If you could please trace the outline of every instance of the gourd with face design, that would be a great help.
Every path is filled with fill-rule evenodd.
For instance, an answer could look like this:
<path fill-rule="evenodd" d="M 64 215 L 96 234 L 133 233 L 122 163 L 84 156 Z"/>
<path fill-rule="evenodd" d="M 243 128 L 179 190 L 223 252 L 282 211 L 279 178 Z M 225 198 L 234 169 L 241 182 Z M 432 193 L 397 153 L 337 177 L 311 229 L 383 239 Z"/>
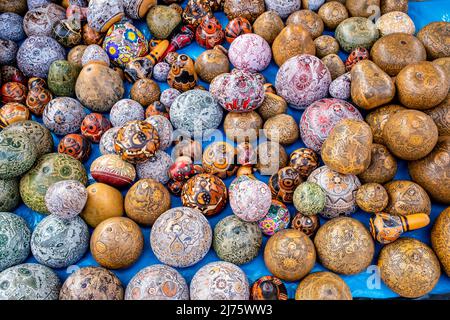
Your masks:
<path fill-rule="evenodd" d="M 157 131 L 149 122 L 137 120 L 135 121 L 131 121 L 125 124 L 118 132 L 114 147 L 116 152 L 121 156 L 123 160 L 133 163 L 144 162 L 154 155 L 155 152 L 159 149 L 160 141 Z"/>
<path fill-rule="evenodd" d="M 199 45 L 207 49 L 211 49 L 215 46 L 221 44 L 224 40 L 225 34 L 219 21 L 214 16 L 210 17 L 206 16 L 202 20 L 196 30 L 196 40 Z"/>
<path fill-rule="evenodd" d="M 190 57 L 185 54 L 180 54 L 172 64 L 168 76 L 167 81 L 169 86 L 183 92 L 193 89 L 197 84 L 198 78 L 193 61 Z"/>

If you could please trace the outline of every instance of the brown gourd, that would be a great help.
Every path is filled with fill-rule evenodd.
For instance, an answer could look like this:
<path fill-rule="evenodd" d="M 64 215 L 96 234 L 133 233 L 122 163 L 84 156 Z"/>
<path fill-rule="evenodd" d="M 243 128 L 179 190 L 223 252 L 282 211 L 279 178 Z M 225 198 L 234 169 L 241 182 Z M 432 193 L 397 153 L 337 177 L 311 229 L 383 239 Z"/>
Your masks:
<path fill-rule="evenodd" d="M 316 51 L 314 43 L 310 33 L 303 26 L 297 25 L 288 25 L 283 29 L 275 39 L 272 45 L 273 58 L 276 64 L 280 66 L 286 61 L 290 58 L 302 54 L 308 54 L 315 55 Z"/>
<path fill-rule="evenodd" d="M 395 95 L 395 85 L 391 78 L 379 67 L 371 61 L 367 60 L 363 60 L 356 64 L 351 71 L 351 96 L 354 103 L 358 106 L 364 109 L 369 110 L 388 103 L 391 102 Z"/>
<path fill-rule="evenodd" d="M 395 33 L 383 37 L 376 41 L 371 50 L 370 55 L 373 61 L 378 66 L 390 76 L 396 76 L 402 69 L 410 64 L 426 60 L 427 57 L 425 48 L 421 42 L 414 36 L 404 33 Z"/>

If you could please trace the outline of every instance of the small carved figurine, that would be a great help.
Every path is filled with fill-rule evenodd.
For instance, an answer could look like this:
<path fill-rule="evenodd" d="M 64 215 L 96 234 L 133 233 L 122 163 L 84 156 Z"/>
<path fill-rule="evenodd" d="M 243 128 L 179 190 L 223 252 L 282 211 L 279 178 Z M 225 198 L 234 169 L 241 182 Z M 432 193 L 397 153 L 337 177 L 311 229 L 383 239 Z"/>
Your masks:
<path fill-rule="evenodd" d="M 386 213 L 378 213 L 370 218 L 370 232 L 375 240 L 382 244 L 388 244 L 398 239 L 402 233 L 422 228 L 428 225 L 430 221 L 428 214 L 421 213 L 404 216 L 397 216 Z"/>

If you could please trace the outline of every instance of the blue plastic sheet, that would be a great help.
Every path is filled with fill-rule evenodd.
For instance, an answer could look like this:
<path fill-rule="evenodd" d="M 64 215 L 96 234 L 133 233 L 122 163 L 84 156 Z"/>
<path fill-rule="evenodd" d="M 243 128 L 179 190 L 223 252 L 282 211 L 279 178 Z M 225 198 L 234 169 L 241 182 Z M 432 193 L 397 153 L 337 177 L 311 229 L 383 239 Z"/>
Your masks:
<path fill-rule="evenodd" d="M 375 256 L 371 266 L 366 271 L 360 274 L 351 276 L 342 276 L 350 288 L 354 297 L 381 299 L 399 297 L 384 285 L 377 274 L 376 263 L 381 246 L 377 244 Z M 417 31 L 429 23 L 435 21 L 450 21 L 450 0 L 433 0 L 424 2 L 410 2 L 409 13 L 415 23 Z M 144 250 L 138 261 L 129 268 L 113 271 L 120 279 L 125 287 L 137 272 L 147 266 L 160 263 L 151 250 L 149 241 L 151 228 L 142 228 L 145 240 Z M 262 276 L 271 274 L 265 266 L 262 253 L 268 237 L 264 237 L 263 244 L 259 256 L 251 262 L 241 266 L 248 277 L 250 284 Z M 445 209 L 444 205 L 433 203 L 432 207 L 431 218 L 432 223 L 427 227 L 417 231 L 409 232 L 404 236 L 416 238 L 430 245 L 430 232 L 432 224 L 441 211 Z M 205 258 L 194 266 L 187 268 L 177 268 L 189 284 L 196 271 L 207 263 L 219 260 L 212 247 Z M 98 265 L 88 251 L 83 258 L 75 265 L 62 269 L 55 270 L 63 282 L 72 272 L 81 267 Z M 26 219 L 32 230 L 45 216 L 32 211 L 23 204 L 14 212 Z M 436 294 L 450 293 L 450 280 L 444 273 L 431 293 Z M 196 59 L 204 49 L 194 43 L 178 51 Z M 272 61 L 270 65 L 263 73 L 268 82 L 274 83 L 278 68 Z M 405 179 L 410 180 L 407 168 L 406 162 L 400 160 L 398 170 L 395 180 Z M 208 219 L 212 228 L 224 217 L 233 214 L 228 203 L 225 210 L 218 215 Z M 83 163 L 88 171 L 92 162 L 100 155 L 97 143 L 95 144 L 88 162 Z M 369 214 L 359 211 L 352 216 L 359 220 L 368 228 Z M 289 297 L 293 299 L 298 282 L 285 282 Z M 135 21 L 135 25 L 150 39 L 151 35 L 144 21 Z M 215 14 L 224 28 L 228 21 L 224 13 L 220 12 Z M 290 107 L 288 112 L 299 122 L 302 112 L 291 108 Z M 305 145 L 299 141 L 285 149 L 289 153 Z M 172 196 L 172 207 L 181 206 L 180 198 Z M 312 272 L 326 270 L 317 262 Z M 256 174 L 257 178 L 267 183 L 269 177 Z M 289 209 L 292 216 L 296 213 L 294 206 L 290 205 Z M 161 90 L 168 88 L 167 83 L 159 83 Z M 131 85 L 127 83 L 126 97 L 129 97 L 129 92 Z M 56 147 L 60 137 L 53 136 Z M 233 178 L 229 178 L 225 180 L 227 187 Z M 32 256 L 26 262 L 37 262 Z M 206 83 L 200 82 L 204 87 L 209 88 Z M 89 174 L 90 183 L 95 182 Z M 344 60 L 346 55 L 341 52 L 341 56 Z M 204 147 L 211 142 L 205 142 Z M 41 123 L 42 119 L 35 119 Z M 322 224 L 327 221 L 321 219 Z M 126 195 L 126 189 L 122 193 Z"/>

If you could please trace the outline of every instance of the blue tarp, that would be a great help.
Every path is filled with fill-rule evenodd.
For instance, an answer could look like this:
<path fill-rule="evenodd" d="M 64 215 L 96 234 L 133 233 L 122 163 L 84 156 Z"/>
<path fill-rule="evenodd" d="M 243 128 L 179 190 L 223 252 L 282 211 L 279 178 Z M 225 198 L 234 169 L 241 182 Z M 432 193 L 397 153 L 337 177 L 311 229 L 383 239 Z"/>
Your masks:
<path fill-rule="evenodd" d="M 388 298 L 399 297 L 380 281 L 375 267 L 381 246 L 377 244 L 375 257 L 372 265 L 367 271 L 357 275 L 349 276 L 342 276 L 350 288 L 354 297 L 369 298 Z M 429 23 L 435 21 L 450 21 L 450 0 L 431 0 L 424 2 L 410 2 L 409 14 L 415 23 L 417 31 Z M 120 279 L 125 287 L 137 272 L 147 266 L 160 263 L 151 250 L 149 241 L 151 228 L 142 228 L 145 240 L 144 250 L 138 261 L 129 268 L 113 271 Z M 251 284 L 261 276 L 270 274 L 265 265 L 262 253 L 268 237 L 264 237 L 263 244 L 259 256 L 251 262 L 241 266 L 247 275 Z M 433 203 L 431 215 L 431 224 L 423 229 L 407 233 L 406 236 L 416 238 L 430 245 L 430 232 L 432 224 L 441 211 L 445 209 L 444 205 Z M 219 260 L 212 248 L 204 259 L 192 267 L 186 268 L 177 268 L 189 283 L 197 270 L 207 263 Z M 63 282 L 71 273 L 81 267 L 98 265 L 89 252 L 75 265 L 67 268 L 56 270 Z M 22 204 L 15 212 L 25 218 L 32 229 L 45 217 L 32 211 Z M 442 275 L 437 285 L 431 293 L 435 294 L 450 293 L 450 280 L 446 275 Z M 204 49 L 193 43 L 179 51 L 188 55 L 195 60 Z M 269 82 L 274 83 L 278 67 L 272 62 L 263 74 Z M 395 180 L 404 179 L 410 179 L 405 161 L 399 161 L 398 171 Z M 213 228 L 222 219 L 226 216 L 232 214 L 229 203 L 225 210 L 218 215 L 208 219 Z M 93 145 L 92 153 L 88 161 L 84 164 L 87 170 L 94 159 L 100 155 L 98 145 Z M 368 226 L 369 215 L 360 210 L 352 216 Z M 144 21 L 136 21 L 135 25 L 150 39 L 151 35 Z M 288 290 L 289 298 L 293 298 L 298 282 L 285 283 Z M 298 122 L 303 112 L 291 108 L 290 107 L 288 113 L 292 115 Z M 228 21 L 224 13 L 220 12 L 215 14 L 224 28 Z M 288 153 L 305 145 L 299 140 L 298 142 L 286 148 Z M 181 206 L 180 198 L 172 197 L 172 207 Z M 326 270 L 317 263 L 312 272 Z M 255 175 L 263 181 L 267 182 L 270 177 Z M 289 209 L 292 216 L 296 213 L 294 206 L 290 205 Z M 126 97 L 129 97 L 130 83 L 126 84 Z M 167 83 L 159 83 L 161 90 L 168 88 Z M 59 137 L 54 136 L 55 147 L 59 141 Z M 37 262 L 31 256 L 26 262 Z M 228 186 L 233 178 L 224 180 Z M 204 87 L 209 88 L 206 83 L 200 82 Z M 90 183 L 95 182 L 89 174 Z M 345 53 L 340 53 L 341 57 L 345 59 Z M 321 224 L 325 223 L 325 220 L 321 219 Z M 35 119 L 41 123 L 42 119 Z M 126 189 L 122 193 L 126 195 Z M 206 142 L 204 147 L 210 143 Z M 228 48 L 228 43 L 224 46 Z"/>

